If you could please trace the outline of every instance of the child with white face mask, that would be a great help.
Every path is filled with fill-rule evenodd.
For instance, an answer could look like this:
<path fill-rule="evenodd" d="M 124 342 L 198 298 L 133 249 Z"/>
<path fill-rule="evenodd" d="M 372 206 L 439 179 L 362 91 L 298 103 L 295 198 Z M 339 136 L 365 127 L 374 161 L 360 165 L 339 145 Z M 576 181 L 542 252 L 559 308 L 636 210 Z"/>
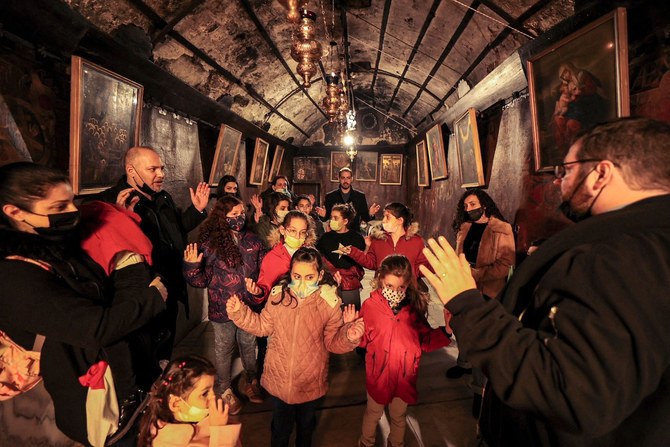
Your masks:
<path fill-rule="evenodd" d="M 240 424 L 228 424 L 228 406 L 224 404 L 222 399 L 217 398 L 213 390 L 216 372 L 210 361 L 197 356 L 186 356 L 174 360 L 167 366 L 163 374 L 153 385 L 148 404 L 140 424 L 140 432 L 138 447 L 242 447 L 239 442 Z"/>
<path fill-rule="evenodd" d="M 272 290 L 267 304 L 260 314 L 256 313 L 234 295 L 227 302 L 227 315 L 241 329 L 256 335 L 269 337 L 264 372 L 261 378 L 261 384 L 273 398 L 273 418 L 271 428 L 273 446 L 287 446 L 295 424 L 296 428 L 296 446 L 309 446 L 316 422 L 315 413 L 328 389 L 327 377 L 329 353 L 343 353 L 353 350 L 358 344 L 363 333 L 363 324 L 353 306 L 348 306 L 343 313 L 333 278 L 324 268 L 322 259 L 316 248 L 302 247 L 295 252 L 291 261 L 290 274 L 284 277 Z"/>
<path fill-rule="evenodd" d="M 375 289 L 368 300 L 364 302 L 360 313 L 365 325 L 365 332 L 360 346 L 366 349 L 366 387 L 368 398 L 359 445 L 366 447 L 374 446 L 377 425 L 385 406 L 389 405 L 390 429 L 388 444 L 392 447 L 403 446 L 407 406 L 417 402 L 417 380 L 419 363 L 423 351 L 430 351 L 450 344 L 450 335 L 447 331 L 450 315 L 445 311 L 446 328 L 431 329 L 426 320 L 428 301 L 427 295 L 419 291 L 410 261 L 405 255 L 393 254 L 385 257 L 376 273 L 373 285 Z"/>

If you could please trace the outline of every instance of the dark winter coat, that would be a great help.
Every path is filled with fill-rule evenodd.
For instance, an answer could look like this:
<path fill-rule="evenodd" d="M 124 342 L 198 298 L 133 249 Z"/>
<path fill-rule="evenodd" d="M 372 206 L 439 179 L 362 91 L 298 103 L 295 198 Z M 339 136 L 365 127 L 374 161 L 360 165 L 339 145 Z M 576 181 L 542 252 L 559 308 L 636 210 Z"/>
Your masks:
<path fill-rule="evenodd" d="M 237 294 L 239 298 L 256 310 L 260 310 L 252 295 L 247 292 L 244 278 L 249 278 L 254 281 L 258 281 L 258 274 L 262 260 L 265 255 L 265 249 L 261 240 L 254 233 L 244 231 L 239 233 L 238 245 L 242 258 L 242 264 L 232 267 L 222 260 L 218 258 L 209 241 L 204 242 L 199 248 L 204 255 L 201 263 L 192 263 L 184 262 L 184 277 L 189 285 L 201 288 L 207 287 L 209 304 L 208 309 L 209 321 L 224 322 L 229 321 L 226 309 L 226 304 L 231 295 Z"/>
<path fill-rule="evenodd" d="M 478 291 L 466 291 L 449 302 L 446 307 L 453 315 L 451 322 L 463 354 L 475 366 L 482 369 L 489 379 L 480 426 L 490 446 L 667 446 L 670 435 L 670 301 L 667 296 L 670 285 L 670 194 L 640 201 L 618 210 L 596 216 L 568 228 L 547 241 L 517 269 L 501 296 L 502 304 L 495 300 L 484 300 Z"/>
<path fill-rule="evenodd" d="M 379 290 L 374 290 L 369 298 L 363 303 L 360 314 L 365 324 L 365 331 L 360 346 L 366 348 L 366 389 L 376 403 L 387 405 L 397 396 L 409 405 L 417 402 L 417 376 L 422 351 L 431 351 L 450 344 L 450 340 L 443 328 L 432 329 L 428 324 L 425 317 L 415 314 L 407 304 L 395 315 L 388 303 Z"/>
<path fill-rule="evenodd" d="M 61 431 L 74 440 L 88 446 L 85 409 L 87 389 L 78 383 L 78 377 L 86 373 L 91 365 L 100 360 L 108 360 L 113 371 L 116 364 L 113 357 L 123 343 L 117 343 L 131 332 L 139 328 L 166 307 L 156 287 L 148 287 L 151 280 L 146 264 L 136 264 L 114 271 L 107 283 L 104 271 L 81 251 L 75 248 L 67 250 L 39 236 L 28 233 L 2 229 L 0 235 L 0 327 L 17 343 L 26 349 L 31 349 L 37 333 L 45 336 L 40 365 L 45 387 L 53 399 L 57 426 Z M 19 260 L 6 260 L 12 254 L 43 261 L 51 265 L 53 272 L 31 263 Z"/>
<path fill-rule="evenodd" d="M 327 193 L 325 197 L 325 204 L 326 216 L 321 220 L 326 221 L 330 219 L 330 215 L 334 205 L 339 204 L 351 203 L 356 212 L 355 218 L 350 227 L 355 231 L 359 230 L 361 221 L 367 222 L 375 218 L 369 214 L 369 209 L 365 193 L 351 188 L 349 197 L 346 202 L 342 196 L 341 189 L 339 188 Z"/>
<path fill-rule="evenodd" d="M 342 291 L 358 290 L 362 287 L 361 282 L 364 276 L 364 272 L 363 268 L 348 256 L 332 252 L 338 249 L 340 244 L 347 246 L 351 245 L 363 250 L 365 249 L 365 239 L 357 232 L 351 230 L 344 233 L 339 233 L 334 231 L 330 231 L 324 234 L 319 240 L 316 247 L 321 253 L 325 263 L 329 270 L 333 274 L 339 272 L 342 278 L 340 285 Z"/>
<path fill-rule="evenodd" d="M 153 270 L 161 275 L 168 292 L 168 305 L 173 305 L 175 299 L 184 303 L 188 314 L 188 299 L 186 287 L 182 272 L 183 253 L 187 243 L 187 234 L 198 226 L 207 216 L 206 211 L 200 212 L 191 204 L 183 213 L 177 207 L 170 194 L 166 191 L 160 191 L 151 201 L 142 195 L 139 202 L 135 205 L 134 210 L 142 219 L 140 226 L 153 245 L 152 258 L 154 262 Z M 123 176 L 115 186 L 104 191 L 93 198 L 115 204 L 119 191 L 131 187 Z"/>

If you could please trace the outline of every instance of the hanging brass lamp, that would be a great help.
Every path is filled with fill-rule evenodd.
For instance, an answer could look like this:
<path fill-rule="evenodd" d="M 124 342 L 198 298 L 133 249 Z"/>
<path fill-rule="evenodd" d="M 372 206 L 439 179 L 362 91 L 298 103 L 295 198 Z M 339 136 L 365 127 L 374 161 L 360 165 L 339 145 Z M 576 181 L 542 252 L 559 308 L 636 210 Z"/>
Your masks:
<path fill-rule="evenodd" d="M 321 103 L 325 109 L 331 123 L 336 121 L 338 115 L 340 104 L 340 96 L 339 77 L 334 73 L 325 76 L 326 84 L 326 95 Z"/>
<path fill-rule="evenodd" d="M 280 5 L 281 5 L 288 10 L 287 19 L 292 23 L 300 23 L 300 10 L 304 8 L 307 4 L 309 0 L 278 0 Z"/>
<path fill-rule="evenodd" d="M 291 48 L 291 56 L 298 64 L 296 70 L 303 80 L 303 86 L 307 88 L 311 86 L 311 79 L 317 72 L 322 53 L 322 47 L 320 42 L 315 39 L 316 35 L 316 13 L 303 9 L 300 13 L 300 22 L 294 33 Z"/>

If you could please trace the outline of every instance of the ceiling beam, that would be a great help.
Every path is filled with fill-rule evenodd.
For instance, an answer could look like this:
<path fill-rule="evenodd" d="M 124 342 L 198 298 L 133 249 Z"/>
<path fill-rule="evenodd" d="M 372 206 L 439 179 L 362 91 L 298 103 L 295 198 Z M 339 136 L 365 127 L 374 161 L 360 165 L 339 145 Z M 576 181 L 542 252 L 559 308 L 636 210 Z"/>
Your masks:
<path fill-rule="evenodd" d="M 406 62 L 405 66 L 392 95 L 386 110 L 390 111 L 403 81 L 414 59 L 431 23 L 442 0 L 434 0 L 432 5 L 424 22 L 409 57 Z M 419 86 L 417 82 L 417 86 Z"/>
<path fill-rule="evenodd" d="M 168 21 L 166 25 L 157 32 L 152 38 L 152 44 L 155 45 L 159 42 L 185 17 L 194 11 L 197 7 L 201 5 L 206 0 L 193 0 L 183 7 Z"/>
<path fill-rule="evenodd" d="M 514 23 L 518 23 L 517 20 L 506 11 L 491 0 L 481 0 L 482 4 L 487 7 L 510 25 Z M 531 33 L 530 30 L 521 23 L 518 28 L 525 33 L 537 37 L 536 33 Z"/>
<path fill-rule="evenodd" d="M 375 85 L 379 68 L 380 61 L 384 45 L 384 42 L 390 9 L 392 0 L 386 0 L 385 2 L 381 24 L 379 42 L 375 65 L 370 90 L 372 98 L 372 104 L 374 105 L 376 96 L 374 90 Z"/>
<path fill-rule="evenodd" d="M 266 42 L 277 59 L 282 65 L 298 87 L 313 104 L 322 115 L 327 118 L 327 115 L 319 105 L 309 94 L 307 90 L 299 80 L 298 80 L 293 71 L 288 65 L 286 61 L 264 26 L 260 21 L 249 1 L 250 0 L 240 0 L 241 5 L 255 25 L 258 31 Z"/>
<path fill-rule="evenodd" d="M 471 7 L 466 12 L 463 18 L 439 57 L 412 101 L 403 114 L 403 118 L 406 117 L 409 112 L 417 102 L 419 98 L 432 78 L 437 72 L 448 55 L 458 41 L 474 15 L 477 8 L 480 4 L 480 0 L 474 0 L 471 5 Z"/>
<path fill-rule="evenodd" d="M 245 83 L 223 67 L 211 57 L 180 34 L 174 30 L 170 30 L 167 35 L 172 38 L 214 69 L 225 78 L 238 86 L 251 96 L 252 98 L 292 126 L 306 137 L 311 136 L 299 126 L 287 117 L 282 114 L 249 84 Z M 127 0 L 150 20 L 156 28 L 162 28 L 166 26 L 167 22 L 142 0 Z"/>
<path fill-rule="evenodd" d="M 432 115 L 439 111 L 444 105 L 451 95 L 455 94 L 459 82 L 467 77 L 481 62 L 489 53 L 492 50 L 502 43 L 507 36 L 512 33 L 512 29 L 505 27 L 499 34 L 495 40 L 486 45 L 482 51 L 461 76 L 458 81 L 454 84 L 436 107 L 426 116 L 416 124 L 417 129 L 423 123 Z M 510 23 L 513 28 L 521 25 L 531 17 L 546 7 L 553 0 L 540 0 L 517 18 Z"/>

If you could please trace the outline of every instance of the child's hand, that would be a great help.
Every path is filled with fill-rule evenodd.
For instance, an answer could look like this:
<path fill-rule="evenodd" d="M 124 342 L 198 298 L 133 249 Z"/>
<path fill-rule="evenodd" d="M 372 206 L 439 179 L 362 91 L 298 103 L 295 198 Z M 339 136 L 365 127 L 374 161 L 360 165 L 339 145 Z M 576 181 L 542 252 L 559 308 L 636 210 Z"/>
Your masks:
<path fill-rule="evenodd" d="M 192 263 L 200 263 L 203 257 L 203 253 L 198 254 L 197 243 L 188 244 L 184 252 L 184 258 L 185 262 Z"/>
<path fill-rule="evenodd" d="M 341 285 L 342 279 L 341 273 L 338 271 L 336 271 L 333 276 L 333 277 L 339 287 Z"/>
<path fill-rule="evenodd" d="M 343 319 L 345 324 L 355 321 L 358 317 L 359 315 L 358 311 L 355 310 L 355 305 L 351 304 L 345 306 L 343 312 Z"/>
<path fill-rule="evenodd" d="M 210 426 L 223 426 L 227 425 L 229 416 L 229 406 L 226 404 L 224 404 L 222 398 L 218 397 L 209 400 L 209 410 Z"/>
<path fill-rule="evenodd" d="M 235 293 L 234 295 L 230 296 L 226 303 L 226 308 L 227 312 L 229 315 L 232 313 L 238 312 L 241 308 L 241 302 L 239 298 Z"/>
<path fill-rule="evenodd" d="M 247 291 L 251 294 L 255 296 L 259 296 L 262 295 L 263 291 L 262 290 L 254 281 L 249 278 L 245 278 L 245 283 Z"/>
<path fill-rule="evenodd" d="M 347 337 L 351 343 L 359 343 L 364 333 L 364 322 L 362 318 L 359 318 L 348 328 L 347 333 Z"/>

